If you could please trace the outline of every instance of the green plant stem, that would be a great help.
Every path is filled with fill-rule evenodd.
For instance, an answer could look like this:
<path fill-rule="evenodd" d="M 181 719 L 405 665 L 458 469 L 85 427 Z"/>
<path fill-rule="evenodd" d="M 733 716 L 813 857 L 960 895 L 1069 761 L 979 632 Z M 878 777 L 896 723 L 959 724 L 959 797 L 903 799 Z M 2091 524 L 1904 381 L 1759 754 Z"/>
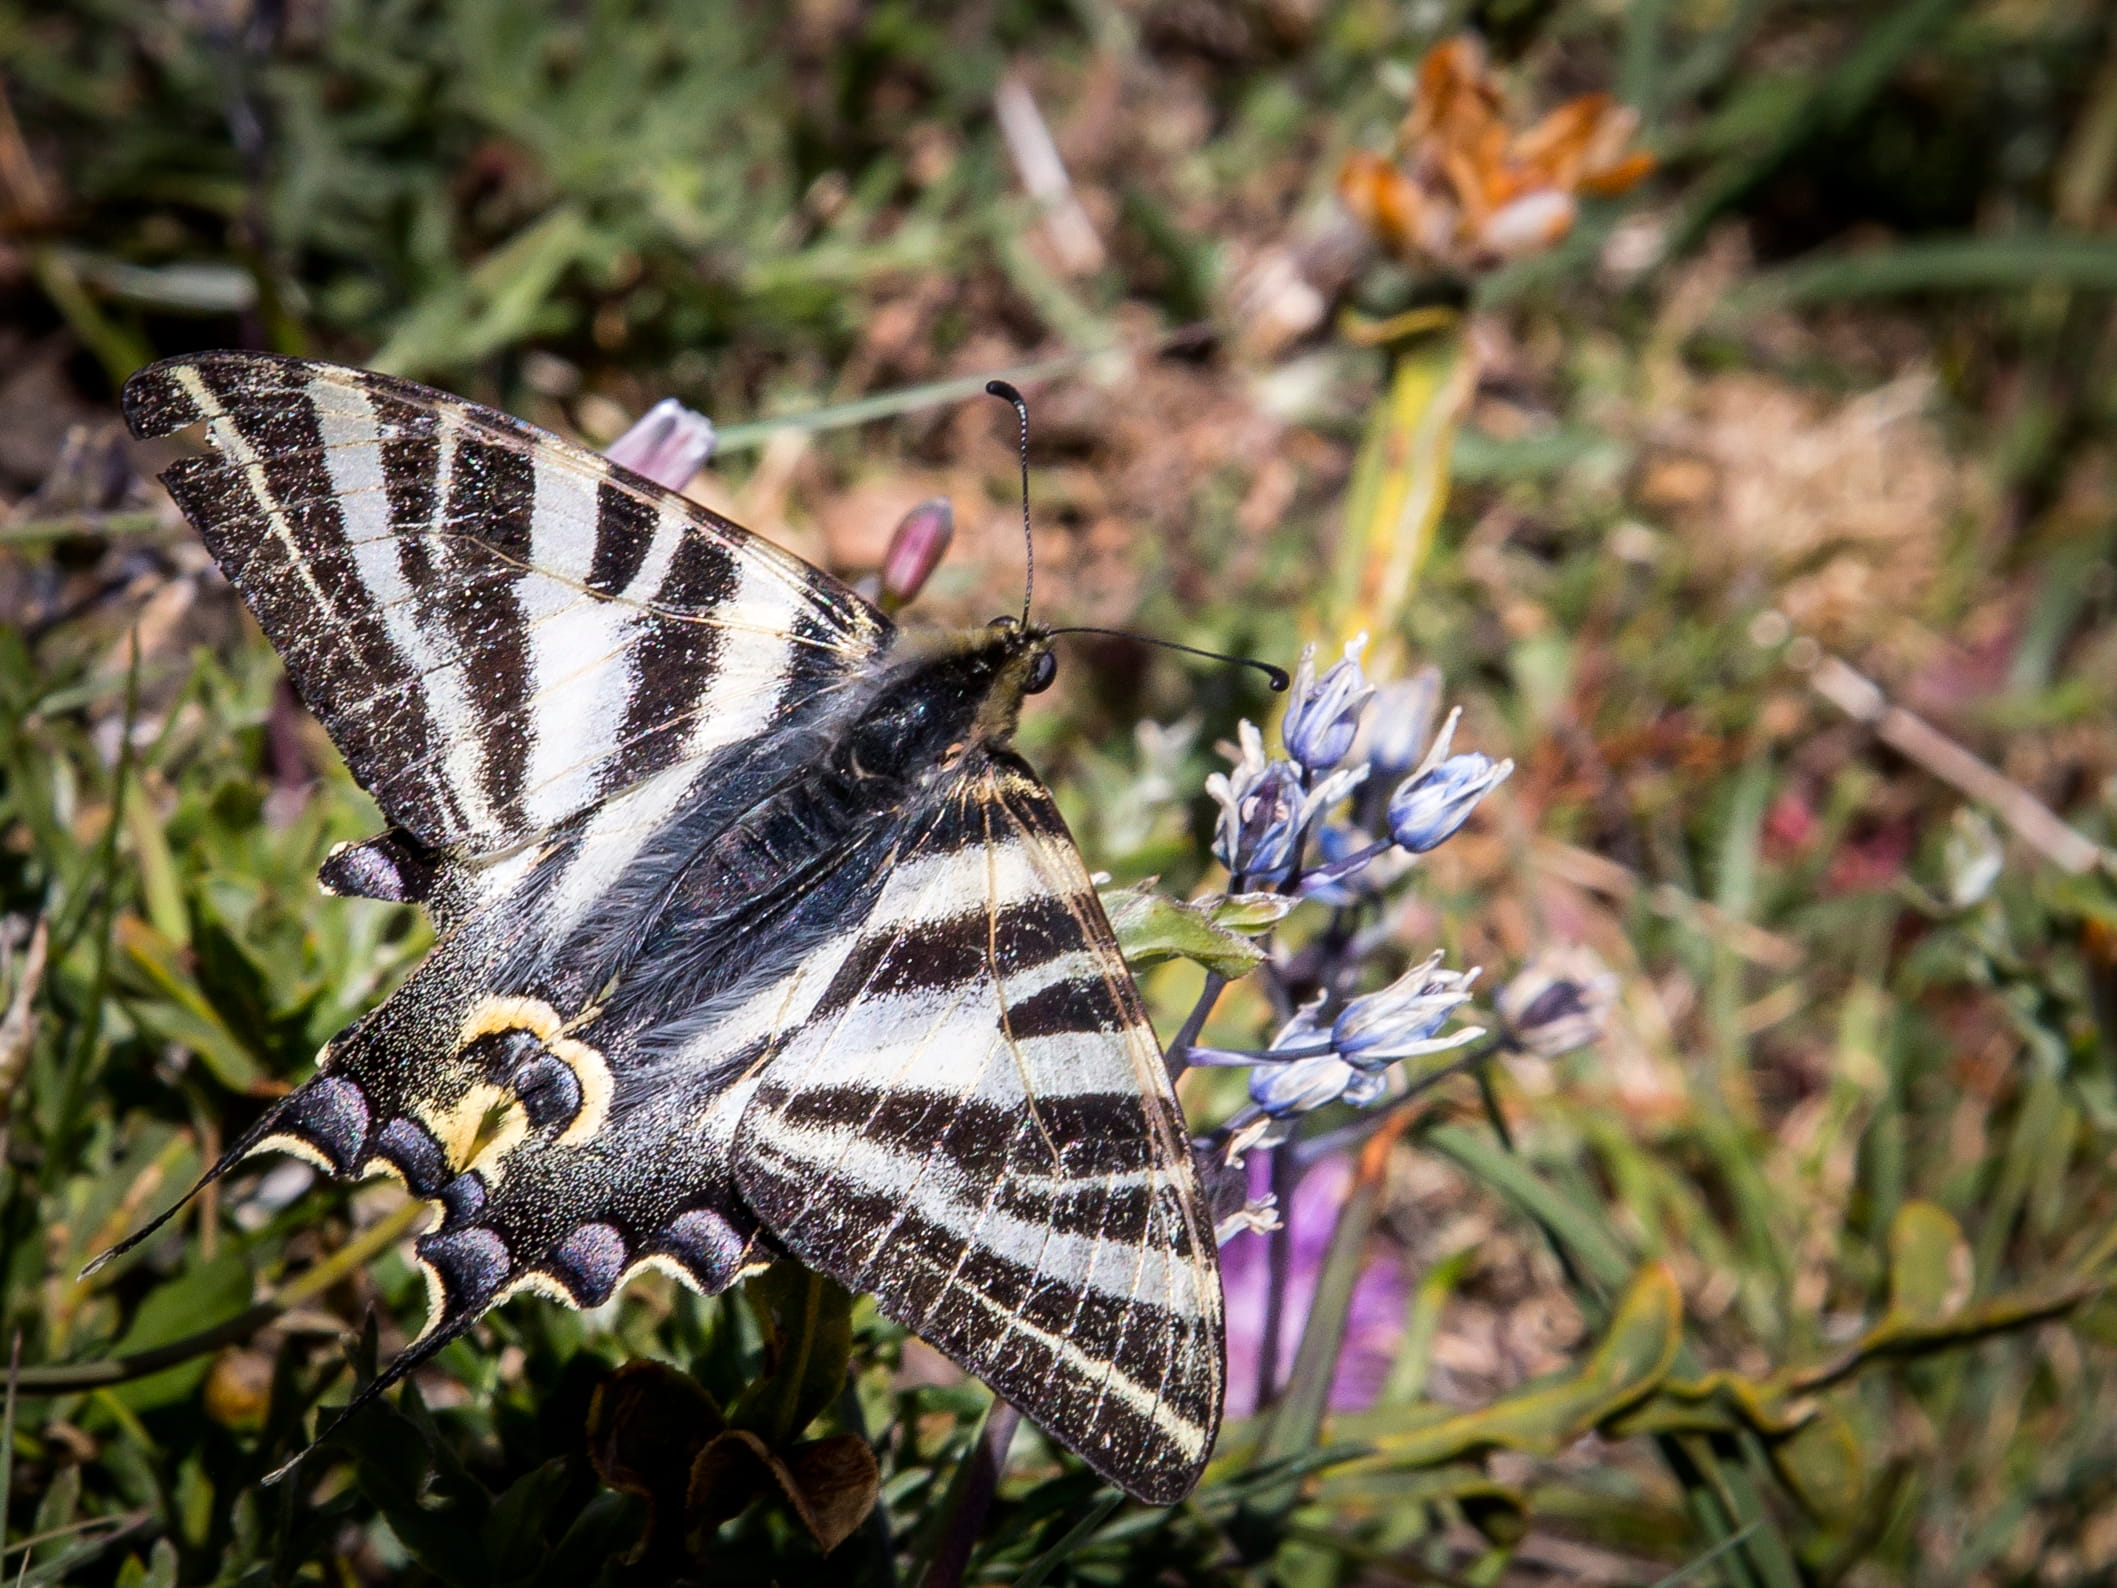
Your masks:
<path fill-rule="evenodd" d="M 1445 1082 L 1467 1071 L 1475 1071 L 1488 1101 L 1496 1107 L 1496 1099 L 1490 1098 L 1490 1083 L 1485 1070 L 1492 1058 L 1514 1046 L 1504 1034 L 1497 1034 L 1477 1044 L 1457 1060 L 1412 1082 L 1405 1093 L 1372 1110 L 1358 1122 L 1299 1142 L 1296 1158 L 1304 1169 L 1339 1150 L 1361 1143 L 1423 1101 L 1426 1094 Z"/>
<path fill-rule="evenodd" d="M 1288 1144 L 1268 1149 L 1271 1186 L 1279 1217 L 1267 1238 L 1267 1274 L 1265 1303 L 1256 1368 L 1254 1407 L 1261 1415 L 1276 1399 L 1279 1386 L 1278 1365 L 1287 1291 L 1292 1273 L 1291 1205 L 1300 1180 L 1300 1169 Z"/>
<path fill-rule="evenodd" d="M 210 1328 L 148 1350 L 102 1361 L 22 1369 L 17 1378 L 20 1393 L 43 1395 L 76 1393 L 144 1377 L 249 1337 L 276 1318 L 315 1297 L 386 1250 L 410 1230 L 428 1208 L 424 1202 L 409 1202 L 279 1289 L 271 1297 Z"/>
<path fill-rule="evenodd" d="M 1198 999 L 1175 1037 L 1165 1049 L 1165 1066 L 1172 1085 L 1188 1065 L 1188 1053 L 1195 1043 L 1219 997 L 1228 984 L 1228 979 L 1216 972 L 1208 971 Z"/>

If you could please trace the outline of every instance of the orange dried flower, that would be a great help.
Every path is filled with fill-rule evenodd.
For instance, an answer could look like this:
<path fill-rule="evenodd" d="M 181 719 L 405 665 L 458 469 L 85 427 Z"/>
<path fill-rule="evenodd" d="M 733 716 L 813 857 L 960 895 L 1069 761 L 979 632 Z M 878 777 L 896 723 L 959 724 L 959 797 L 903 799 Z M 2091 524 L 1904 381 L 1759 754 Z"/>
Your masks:
<path fill-rule="evenodd" d="M 1609 196 L 1627 191 L 1654 168 L 1653 155 L 1632 147 L 1638 116 L 1605 94 L 1586 95 L 1561 105 L 1526 130 L 1511 133 L 1503 117 L 1504 104 L 1478 41 L 1465 35 L 1434 47 L 1421 62 L 1414 99 L 1399 133 L 1395 161 L 1365 150 L 1349 155 L 1339 173 L 1338 191 L 1347 208 L 1395 253 L 1460 269 L 1485 268 L 1550 247 L 1567 235 L 1576 219 L 1576 195 Z"/>

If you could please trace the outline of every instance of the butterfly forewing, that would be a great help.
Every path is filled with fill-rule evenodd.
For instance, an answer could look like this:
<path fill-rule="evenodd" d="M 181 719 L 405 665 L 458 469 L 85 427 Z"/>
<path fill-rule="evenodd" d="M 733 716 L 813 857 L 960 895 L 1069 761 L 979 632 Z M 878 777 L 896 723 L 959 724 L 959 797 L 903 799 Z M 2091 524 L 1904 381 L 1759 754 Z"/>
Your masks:
<path fill-rule="evenodd" d="M 124 406 L 136 435 L 159 435 L 203 420 L 215 453 L 179 461 L 163 479 L 285 660 L 290 677 L 388 817 L 427 843 L 482 855 L 503 850 L 653 773 L 767 732 L 787 705 L 846 677 L 888 642 L 888 622 L 842 585 L 715 515 L 561 439 L 493 411 L 385 376 L 257 354 L 206 354 L 151 366 L 127 383 Z"/>
<path fill-rule="evenodd" d="M 858 1290 L 989 1383 L 1107 1476 L 1140 1497 L 1170 1501 L 1189 1491 L 1209 1452 L 1222 1401 L 1221 1302 L 1215 1254 L 1161 1055 L 1093 889 L 1048 792 L 1011 754 L 975 752 L 909 841 L 817 1004 L 766 1065 L 737 1135 L 735 1174 L 744 1199 L 794 1254 Z"/>

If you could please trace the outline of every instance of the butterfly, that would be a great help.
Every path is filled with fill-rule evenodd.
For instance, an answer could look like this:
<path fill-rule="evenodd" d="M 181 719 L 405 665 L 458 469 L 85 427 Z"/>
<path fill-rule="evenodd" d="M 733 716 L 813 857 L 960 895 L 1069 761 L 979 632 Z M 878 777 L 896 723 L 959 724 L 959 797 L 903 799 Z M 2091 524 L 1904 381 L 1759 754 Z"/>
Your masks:
<path fill-rule="evenodd" d="M 326 892 L 423 905 L 437 929 L 433 950 L 380 1006 L 324 1046 L 313 1078 L 273 1105 L 200 1182 L 261 1151 L 288 1151 L 341 1178 L 386 1170 L 440 1210 L 414 1249 L 432 1291 L 425 1329 L 371 1387 L 386 1387 L 516 1291 L 592 1308 L 647 1268 L 714 1295 L 783 1254 L 864 1293 L 1137 1499 L 1172 1504 L 1192 1489 L 1212 1447 L 1224 1399 L 1222 1304 L 1213 1227 L 1157 1041 L 1087 871 L 1049 792 L 1009 744 L 1024 697 L 1053 682 L 1050 631 L 1012 617 L 963 633 L 904 629 L 843 583 L 680 495 L 527 423 L 402 379 L 255 352 L 172 358 L 132 376 L 122 406 L 139 438 L 202 425 L 209 450 L 173 464 L 161 478 L 283 660 L 288 677 L 389 823 L 381 835 L 333 849 L 319 873 Z"/>

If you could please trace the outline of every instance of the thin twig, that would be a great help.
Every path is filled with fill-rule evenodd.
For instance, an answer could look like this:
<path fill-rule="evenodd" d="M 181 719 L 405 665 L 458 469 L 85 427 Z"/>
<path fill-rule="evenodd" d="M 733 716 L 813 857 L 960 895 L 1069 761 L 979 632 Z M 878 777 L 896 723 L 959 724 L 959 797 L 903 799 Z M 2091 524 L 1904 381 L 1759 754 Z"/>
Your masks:
<path fill-rule="evenodd" d="M 0 545 L 31 544 L 77 536 L 124 536 L 144 534 L 162 527 L 162 516 L 155 511 L 142 509 L 101 512 L 78 512 L 43 518 L 0 523 Z"/>
<path fill-rule="evenodd" d="M 1912 712 L 1889 702 L 1881 688 L 1837 657 L 1825 655 L 1809 674 L 1811 687 L 1853 718 L 1872 727 L 1879 739 L 1965 795 L 1992 809 L 2021 839 L 2069 874 L 2083 875 L 2117 858 L 2072 828 L 2021 785 L 2008 778 Z"/>
<path fill-rule="evenodd" d="M 871 422 L 961 401 L 984 393 L 988 381 L 996 376 L 1018 386 L 1069 374 L 1114 354 L 1150 357 L 1174 346 L 1195 342 L 1211 328 L 1194 322 L 1136 345 L 1113 344 L 968 376 L 933 382 L 788 415 L 731 425 L 717 430 L 716 457 L 762 445 L 783 431 L 819 432 Z"/>

